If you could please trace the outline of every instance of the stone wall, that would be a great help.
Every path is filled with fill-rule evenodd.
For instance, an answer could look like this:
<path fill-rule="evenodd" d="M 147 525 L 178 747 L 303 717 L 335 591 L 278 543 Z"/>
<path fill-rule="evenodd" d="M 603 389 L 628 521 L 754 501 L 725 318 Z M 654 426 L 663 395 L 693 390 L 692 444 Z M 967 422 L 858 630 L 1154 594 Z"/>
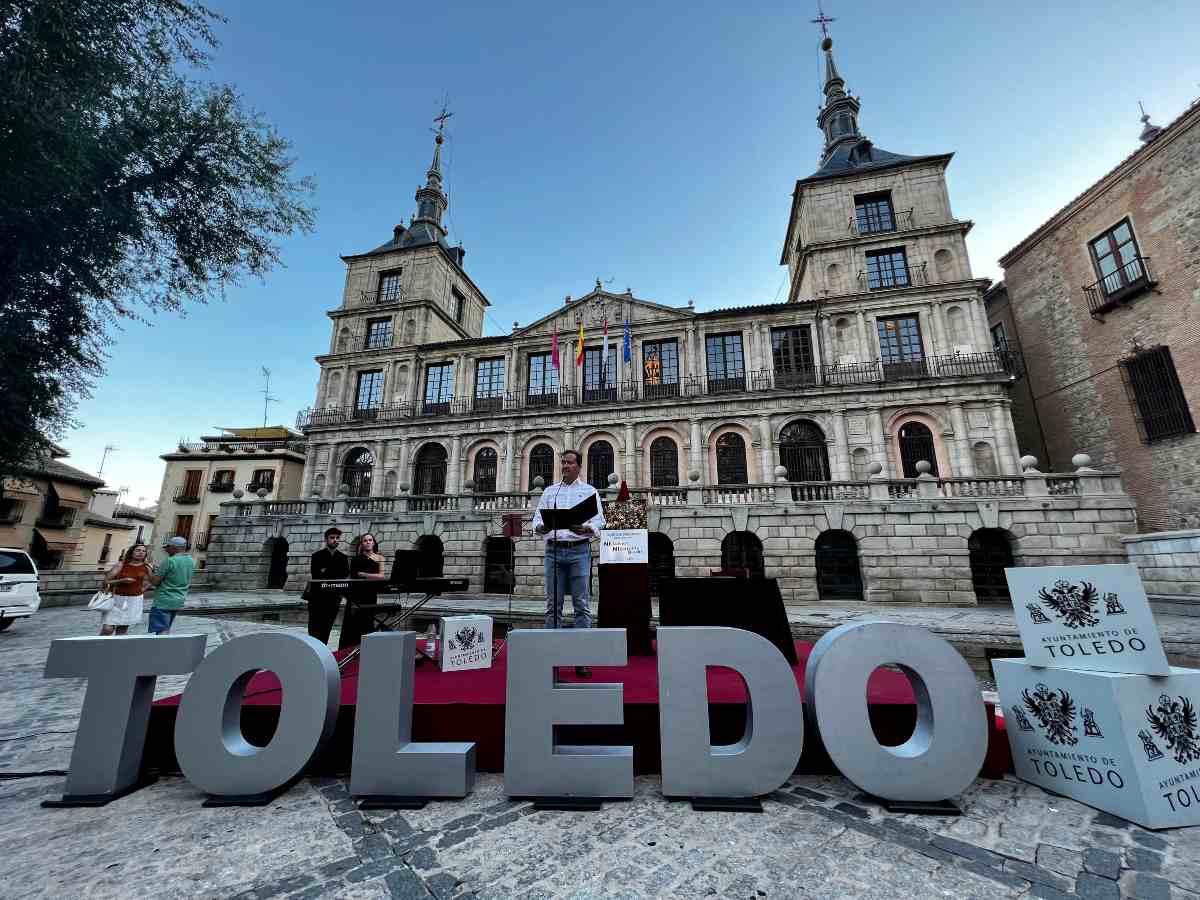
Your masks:
<path fill-rule="evenodd" d="M 673 544 L 674 572 L 681 576 L 703 576 L 722 566 L 722 544 L 732 532 L 749 532 L 761 539 L 766 575 L 778 578 L 787 604 L 818 601 L 815 542 L 824 531 L 845 530 L 856 538 L 866 600 L 871 602 L 940 605 L 975 605 L 968 541 L 978 529 L 999 529 L 1007 539 L 1017 565 L 1103 564 L 1125 562 L 1121 537 L 1134 531 L 1134 506 L 1115 484 L 1108 493 L 980 499 L 861 500 L 837 502 L 778 502 L 746 505 L 684 504 L 649 508 L 649 530 L 666 535 Z M 396 549 L 414 547 L 422 536 L 435 536 L 444 544 L 444 574 L 469 578 L 472 592 L 482 590 L 486 539 L 501 535 L 500 512 L 456 511 L 274 516 L 252 514 L 224 515 L 216 522 L 206 575 L 212 587 L 221 591 L 265 588 L 274 540 L 288 541 L 288 590 L 302 589 L 308 577 L 308 555 L 320 546 L 323 530 L 336 524 L 349 538 L 370 530 L 389 559 Z M 516 593 L 536 596 L 542 593 L 542 547 L 527 530 L 516 544 Z M 266 505 L 247 504 L 250 514 L 266 510 Z M 782 485 L 778 496 L 789 496 Z"/>
<path fill-rule="evenodd" d="M 1196 616 L 1200 616 L 1200 530 L 1189 530 L 1131 535 L 1121 538 L 1130 562 L 1137 566 L 1145 588 L 1153 606 L 1157 611 Z"/>

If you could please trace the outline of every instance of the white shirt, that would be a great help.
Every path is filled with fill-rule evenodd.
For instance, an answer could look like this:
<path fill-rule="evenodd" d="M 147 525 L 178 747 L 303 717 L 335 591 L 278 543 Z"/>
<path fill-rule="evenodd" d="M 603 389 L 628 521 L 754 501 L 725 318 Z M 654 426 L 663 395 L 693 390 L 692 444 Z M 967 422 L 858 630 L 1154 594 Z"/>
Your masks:
<path fill-rule="evenodd" d="M 543 523 L 541 513 L 541 509 L 568 509 L 585 500 L 588 496 L 595 495 L 598 512 L 585 523 L 597 533 L 606 526 L 602 501 L 596 489 L 578 476 L 572 483 L 566 484 L 561 481 L 551 486 L 544 491 L 533 516 L 532 523 L 535 528 L 541 527 Z M 588 540 L 587 536 L 577 534 L 567 529 L 560 529 L 548 532 L 543 536 L 546 542 L 553 540 L 575 542 Z"/>

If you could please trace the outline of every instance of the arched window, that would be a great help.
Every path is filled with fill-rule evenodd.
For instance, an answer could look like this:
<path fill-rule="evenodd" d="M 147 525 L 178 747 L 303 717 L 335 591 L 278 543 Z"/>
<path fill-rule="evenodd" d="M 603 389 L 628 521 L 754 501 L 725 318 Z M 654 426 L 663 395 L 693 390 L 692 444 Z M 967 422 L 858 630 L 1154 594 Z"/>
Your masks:
<path fill-rule="evenodd" d="M 674 566 L 673 543 L 667 535 L 660 532 L 649 532 L 648 537 L 648 545 L 650 592 L 653 596 L 659 596 L 662 583 L 665 579 L 673 578 L 675 573 Z"/>
<path fill-rule="evenodd" d="M 717 480 L 719 484 L 748 484 L 748 477 L 745 442 L 741 435 L 731 431 L 723 434 L 717 439 L 716 446 Z"/>
<path fill-rule="evenodd" d="M 850 532 L 843 530 L 830 530 L 822 533 L 817 539 L 815 545 L 815 556 L 819 599 L 823 601 L 862 601 L 864 597 L 862 579 L 856 540 Z"/>
<path fill-rule="evenodd" d="M 865 448 L 859 447 L 854 450 L 851 455 L 852 480 L 859 481 L 864 481 L 868 479 L 870 474 L 869 470 L 870 458 L 870 454 Z"/>
<path fill-rule="evenodd" d="M 498 458 L 496 449 L 490 447 L 483 447 L 475 454 L 473 476 L 475 493 L 492 493 L 496 492 L 497 482 Z"/>
<path fill-rule="evenodd" d="M 1006 532 L 1000 529 L 978 529 L 972 533 L 968 541 L 969 559 L 973 585 L 978 603 L 1012 603 L 1004 570 L 1014 565 L 1013 553 Z"/>
<path fill-rule="evenodd" d="M 608 489 L 608 476 L 614 472 L 614 453 L 611 444 L 604 440 L 597 440 L 589 446 L 587 454 L 587 464 L 588 482 L 599 490 Z"/>
<path fill-rule="evenodd" d="M 484 591 L 490 593 L 510 593 L 515 582 L 514 569 L 515 558 L 514 553 L 514 544 L 511 538 L 501 536 L 487 538 L 485 546 L 485 560 Z"/>
<path fill-rule="evenodd" d="M 554 480 L 554 451 L 548 444 L 540 443 L 529 452 L 529 477 L 528 490 L 533 490 L 535 486 L 534 481 L 539 475 L 543 480 L 543 487 L 549 486 Z"/>
<path fill-rule="evenodd" d="M 726 571 L 740 569 L 748 570 L 752 578 L 765 578 L 762 541 L 750 531 L 733 531 L 726 535 L 721 544 L 721 568 Z"/>
<path fill-rule="evenodd" d="M 993 447 L 987 442 L 981 441 L 974 444 L 973 455 L 975 474 L 981 477 L 994 477 L 998 475 Z"/>
<path fill-rule="evenodd" d="M 922 422 L 906 422 L 900 429 L 898 439 L 904 478 L 917 478 L 916 463 L 923 460 L 929 462 L 931 466 L 930 474 L 936 477 L 939 473 L 932 433 Z"/>
<path fill-rule="evenodd" d="M 651 487 L 677 486 L 679 482 L 678 447 L 674 440 L 664 435 L 655 439 L 650 445 L 650 479 Z"/>
<path fill-rule="evenodd" d="M 810 421 L 800 420 L 788 424 L 781 432 L 779 443 L 779 452 L 780 464 L 786 468 L 788 481 L 830 481 L 830 471 L 825 436 L 820 427 Z"/>
<path fill-rule="evenodd" d="M 418 495 L 443 494 L 446 488 L 447 452 L 440 444 L 430 443 L 422 447 L 418 453 L 414 462 L 414 493 Z"/>
<path fill-rule="evenodd" d="M 352 497 L 366 497 L 370 495 L 372 471 L 375 463 L 373 455 L 368 449 L 360 447 L 350 450 L 345 459 L 341 484 L 347 486 L 348 495 Z"/>

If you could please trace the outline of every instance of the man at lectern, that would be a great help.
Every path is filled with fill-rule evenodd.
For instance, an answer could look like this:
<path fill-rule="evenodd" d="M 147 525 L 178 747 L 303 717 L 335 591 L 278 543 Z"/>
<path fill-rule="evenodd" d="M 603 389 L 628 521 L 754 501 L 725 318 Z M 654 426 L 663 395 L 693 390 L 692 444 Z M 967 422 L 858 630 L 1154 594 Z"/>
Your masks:
<path fill-rule="evenodd" d="M 310 584 L 306 592 L 309 614 L 308 631 L 309 635 L 327 644 L 345 589 L 338 590 L 326 589 Z M 343 581 L 349 578 L 349 558 L 337 548 L 343 532 L 332 526 L 324 532 L 324 546 L 311 555 L 310 574 L 313 581 Z"/>
<path fill-rule="evenodd" d="M 544 582 L 547 601 L 545 620 L 545 628 L 561 628 L 564 594 L 571 594 L 574 609 L 573 628 L 591 628 L 589 604 L 591 559 L 590 542 L 605 526 L 602 503 L 596 488 L 579 478 L 581 454 L 570 448 L 560 454 L 562 480 L 543 491 L 532 520 L 535 532 L 545 537 Z M 584 520 L 571 513 L 578 508 L 588 509 L 593 503 L 594 511 Z M 591 670 L 581 666 L 576 669 L 577 676 L 590 678 Z M 546 519 L 561 527 L 547 527 Z"/>

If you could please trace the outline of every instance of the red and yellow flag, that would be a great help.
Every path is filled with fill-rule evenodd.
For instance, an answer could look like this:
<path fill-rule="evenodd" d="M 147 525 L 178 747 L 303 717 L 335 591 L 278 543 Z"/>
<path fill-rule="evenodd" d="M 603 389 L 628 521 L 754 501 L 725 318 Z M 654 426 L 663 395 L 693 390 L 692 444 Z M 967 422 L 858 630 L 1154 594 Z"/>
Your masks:
<path fill-rule="evenodd" d="M 579 325 L 578 338 L 575 359 L 576 366 L 582 366 L 584 358 L 584 342 L 585 340 L 583 323 L 581 318 Z"/>

